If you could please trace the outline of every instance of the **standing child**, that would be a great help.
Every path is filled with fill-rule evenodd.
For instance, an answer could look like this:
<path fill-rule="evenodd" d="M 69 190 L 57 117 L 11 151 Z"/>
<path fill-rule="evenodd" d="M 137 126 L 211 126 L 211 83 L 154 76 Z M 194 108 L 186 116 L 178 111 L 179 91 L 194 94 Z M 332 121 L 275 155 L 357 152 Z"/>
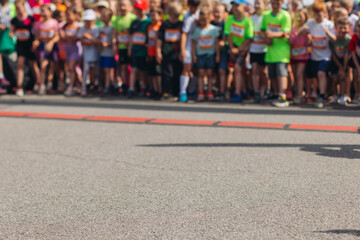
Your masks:
<path fill-rule="evenodd" d="M 229 47 L 227 43 L 225 43 L 224 39 L 225 37 L 223 33 L 224 32 L 225 16 L 225 5 L 218 2 L 214 5 L 213 14 L 214 20 L 211 21 L 211 24 L 217 27 L 218 27 L 219 33 L 219 38 L 218 36 L 219 41 L 220 55 L 220 61 L 217 65 L 217 68 L 215 68 L 219 71 L 214 74 L 218 73 L 219 83 L 220 102 L 225 100 L 226 83 L 227 77 L 227 73 L 229 58 Z"/>
<path fill-rule="evenodd" d="M 205 101 L 204 90 L 204 78 L 206 77 L 208 80 L 208 86 L 207 99 L 210 101 L 214 101 L 214 95 L 212 91 L 213 75 L 215 67 L 216 62 L 218 63 L 220 59 L 219 44 L 219 38 L 218 40 L 219 33 L 218 28 L 210 24 L 211 14 L 209 8 L 205 8 L 200 10 L 198 26 L 194 30 L 192 37 L 192 57 L 194 64 L 197 64 L 198 70 L 198 101 Z"/>
<path fill-rule="evenodd" d="M 61 39 L 57 42 L 57 46 L 59 55 L 59 61 L 57 65 L 54 69 L 57 77 L 57 88 L 58 92 L 64 92 L 65 84 L 65 69 L 66 55 L 65 42 L 60 38 Z M 59 25 L 59 29 L 62 29 L 66 23 L 65 12 L 59 10 L 55 10 L 52 16 L 55 20 L 57 20 Z M 53 86 L 49 85 L 47 86 L 53 88 L 51 87 Z M 63 5 L 56 5 L 59 6 L 65 6 Z M 47 89 L 50 90 L 52 89 Z"/>
<path fill-rule="evenodd" d="M 286 98 L 286 93 L 288 78 L 287 80 L 288 75 L 287 66 L 290 60 L 290 50 L 289 37 L 291 29 L 291 18 L 288 12 L 280 8 L 284 2 L 283 0 L 271 0 L 271 5 L 272 9 L 264 14 L 261 24 L 261 28 L 262 36 L 265 40 L 267 44 L 267 51 L 265 55 L 265 61 L 268 67 L 268 74 L 273 86 L 274 90 L 279 93 L 279 98 L 273 102 L 273 105 L 279 107 L 286 107 L 290 105 Z"/>
<path fill-rule="evenodd" d="M 110 9 L 104 8 L 101 13 L 101 20 L 104 25 L 100 30 L 100 39 L 99 43 L 100 53 L 100 68 L 102 71 L 102 79 L 105 79 L 104 87 L 103 92 L 105 95 L 110 93 L 110 73 L 111 69 L 115 68 L 115 61 L 114 56 L 113 47 L 116 43 L 116 39 L 115 37 L 114 30 L 110 23 L 112 16 L 112 12 Z"/>
<path fill-rule="evenodd" d="M 61 38 L 65 41 L 66 59 L 68 70 L 69 72 L 70 82 L 65 92 L 65 96 L 72 96 L 76 95 L 75 91 L 73 90 L 77 75 L 76 71 L 76 67 L 80 61 L 81 45 L 78 41 L 77 37 L 79 29 L 79 24 L 76 19 L 78 13 L 75 7 L 71 7 L 66 9 L 66 24 L 60 32 Z"/>
<path fill-rule="evenodd" d="M 148 8 L 148 4 L 147 0 L 136 0 L 134 7 L 134 11 L 137 18 L 136 20 L 132 22 L 130 30 L 130 39 L 128 51 L 128 55 L 131 59 L 131 64 L 130 85 L 128 93 L 128 98 L 133 98 L 135 91 L 135 84 L 137 79 L 141 80 L 140 81 L 140 90 L 141 95 L 145 96 L 146 85 L 145 82 L 146 65 L 147 51 L 146 42 L 147 44 L 147 34 L 146 36 L 148 26 L 151 25 L 151 21 L 147 18 L 146 13 Z"/>
<path fill-rule="evenodd" d="M 352 37 L 349 44 L 349 50 L 351 53 L 352 58 L 357 74 L 355 78 L 354 79 L 355 97 L 354 102 L 358 101 L 358 105 L 360 108 L 360 94 L 358 91 L 360 88 L 360 22 L 359 20 L 356 24 L 355 33 Z"/>
<path fill-rule="evenodd" d="M 324 1 L 318 0 L 312 6 L 312 10 L 314 14 L 314 19 L 308 20 L 304 27 L 299 30 L 300 33 L 310 33 L 312 41 L 311 61 L 311 65 L 310 78 L 318 78 L 319 84 L 319 90 L 320 94 L 318 98 L 315 103 L 315 107 L 319 108 L 323 108 L 325 105 L 325 96 L 327 88 L 327 75 L 328 67 L 331 57 L 331 52 L 329 44 L 329 41 L 335 41 L 336 39 L 334 28 L 334 23 L 326 19 L 326 5 Z"/>
<path fill-rule="evenodd" d="M 98 28 L 94 25 L 97 17 L 95 11 L 91 9 L 87 9 L 84 13 L 83 17 L 84 25 L 78 32 L 78 38 L 81 42 L 83 47 L 83 75 L 81 95 L 86 97 L 87 93 L 86 79 L 90 72 L 90 79 L 92 84 L 94 85 L 98 75 L 98 66 L 99 54 L 97 46 L 100 33 Z"/>
<path fill-rule="evenodd" d="M 36 24 L 35 30 L 35 34 L 36 39 L 34 42 L 33 46 L 36 47 L 38 46 L 38 53 L 40 60 L 40 83 L 39 94 L 42 95 L 46 94 L 46 89 L 45 84 L 48 66 L 51 64 L 50 68 L 54 68 L 54 62 L 58 60 L 58 53 L 55 45 L 59 38 L 58 29 L 59 31 L 58 22 L 51 17 L 52 13 L 50 4 L 46 4 L 41 6 L 41 12 L 42 20 Z M 52 77 L 54 76 L 49 76 L 48 79 L 49 83 L 52 83 Z"/>
<path fill-rule="evenodd" d="M 16 47 L 17 53 L 17 86 L 16 95 L 20 96 L 24 95 L 23 87 L 24 67 L 27 60 L 35 78 L 35 84 L 39 86 L 40 77 L 40 73 L 39 68 L 37 64 L 36 57 L 36 52 L 32 51 L 32 47 L 34 39 L 33 28 L 35 21 L 32 17 L 27 14 L 25 6 L 25 0 L 16 0 L 15 5 L 17 16 L 11 20 L 11 35 L 15 34 L 17 38 L 17 43 Z"/>
<path fill-rule="evenodd" d="M 162 69 L 162 91 L 166 93 L 170 93 L 174 96 L 177 96 L 179 93 L 179 82 L 180 76 L 182 69 L 182 62 L 178 59 L 180 59 L 180 46 L 182 23 L 179 18 L 182 12 L 182 7 L 179 3 L 175 2 L 169 5 L 168 10 L 169 18 L 163 22 L 158 32 L 157 49 L 156 55 L 157 61 L 161 65 Z"/>
<path fill-rule="evenodd" d="M 5 43 L 1 42 L 6 38 L 1 36 L 7 34 L 8 35 L 9 34 L 10 22 L 11 20 L 10 7 L 8 3 L 8 0 L 0 0 L 0 46 Z M 0 50 L 0 92 L 1 94 L 6 93 L 6 90 L 1 87 L 6 86 L 10 84 L 5 78 L 3 70 L 2 54 L 6 52 L 1 52 Z"/>
<path fill-rule="evenodd" d="M 156 58 L 156 43 L 159 29 L 160 29 L 162 23 L 161 18 L 162 20 L 162 13 L 163 13 L 162 9 L 158 7 L 155 7 L 150 10 L 150 17 L 152 24 L 148 27 L 147 31 L 148 37 L 148 70 L 149 76 L 151 79 L 154 92 L 153 98 L 156 100 L 160 100 L 162 91 L 161 86 L 161 67 L 159 63 L 157 63 Z"/>
<path fill-rule="evenodd" d="M 235 59 L 234 74 L 235 92 L 233 98 L 229 101 L 232 103 L 237 103 L 242 102 L 241 91 L 243 80 L 242 72 L 244 71 L 246 57 L 251 43 L 254 35 L 253 24 L 250 18 L 246 17 L 246 10 L 248 5 L 245 0 L 236 0 L 232 2 L 232 6 L 233 15 L 231 15 L 226 19 L 225 24 L 224 33 L 228 38 L 230 50 L 233 55 Z"/>
<path fill-rule="evenodd" d="M 118 7 L 118 11 L 120 15 L 116 17 L 112 22 L 112 27 L 116 30 L 114 34 L 116 34 L 118 49 L 119 62 L 117 70 L 118 82 L 125 88 L 127 80 L 127 76 L 128 66 L 130 63 L 130 58 L 128 55 L 128 48 L 130 36 L 130 29 L 132 22 L 136 19 L 136 15 L 130 12 L 132 8 L 130 0 L 120 0 Z"/>
<path fill-rule="evenodd" d="M 267 88 L 268 80 L 266 72 L 265 54 L 267 50 L 265 42 L 260 33 L 260 29 L 262 18 L 262 16 L 266 6 L 264 0 L 255 0 L 254 6 L 255 8 L 255 14 L 251 17 L 254 27 L 254 38 L 250 46 L 250 60 L 252 68 L 252 72 L 251 73 L 254 92 L 254 103 L 259 103 L 264 95 L 265 91 Z"/>
<path fill-rule="evenodd" d="M 298 30 L 307 22 L 308 18 L 308 11 L 304 8 L 297 11 L 294 16 L 296 20 L 294 25 L 292 28 L 290 37 L 291 51 L 291 62 L 292 70 L 295 76 L 296 90 L 296 95 L 294 99 L 295 104 L 300 104 L 302 101 L 302 96 L 304 85 L 304 74 L 307 61 L 309 59 L 308 46 L 310 42 L 310 38 L 309 34 L 298 35 Z"/>
<path fill-rule="evenodd" d="M 191 52 L 192 48 L 192 41 L 191 34 L 195 28 L 196 24 L 195 22 L 198 18 L 199 13 L 198 9 L 201 2 L 200 0 L 188 0 L 188 6 L 189 10 L 184 16 L 183 26 L 181 40 L 181 49 L 180 60 L 183 61 L 183 70 L 180 79 L 180 92 L 181 96 L 179 100 L 182 102 L 187 102 L 187 97 L 186 92 L 190 79 L 192 73 L 191 68 L 192 70 L 192 56 Z"/>
<path fill-rule="evenodd" d="M 336 42 L 330 42 L 330 46 L 332 53 L 332 60 L 330 63 L 330 71 L 333 78 L 333 85 L 332 83 L 333 91 L 333 99 L 338 99 L 337 94 L 337 85 L 340 84 L 340 95 L 339 103 L 344 106 L 347 105 L 347 98 L 349 97 L 346 92 L 348 81 L 349 75 L 349 71 L 347 68 L 350 55 L 348 53 L 349 43 L 352 38 L 348 35 L 350 27 L 350 21 L 346 18 L 341 18 L 336 21 L 335 25 L 336 33 Z"/>

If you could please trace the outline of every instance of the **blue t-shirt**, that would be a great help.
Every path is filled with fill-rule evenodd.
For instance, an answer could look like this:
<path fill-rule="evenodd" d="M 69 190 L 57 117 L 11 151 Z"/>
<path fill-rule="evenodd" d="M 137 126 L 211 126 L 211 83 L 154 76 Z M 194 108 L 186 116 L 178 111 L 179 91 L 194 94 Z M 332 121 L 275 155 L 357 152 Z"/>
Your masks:
<path fill-rule="evenodd" d="M 216 50 L 215 44 L 216 40 L 219 36 L 219 29 L 215 26 L 210 24 L 209 26 L 203 29 L 199 27 L 195 28 L 192 34 L 192 39 L 197 41 L 196 48 L 196 54 L 199 55 L 211 55 L 215 54 Z"/>

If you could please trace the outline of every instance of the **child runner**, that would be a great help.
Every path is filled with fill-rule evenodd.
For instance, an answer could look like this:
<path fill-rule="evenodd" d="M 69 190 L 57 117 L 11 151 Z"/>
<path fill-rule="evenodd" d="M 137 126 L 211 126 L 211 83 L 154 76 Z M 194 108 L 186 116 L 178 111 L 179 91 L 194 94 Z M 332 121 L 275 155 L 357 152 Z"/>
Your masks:
<path fill-rule="evenodd" d="M 10 27 L 11 16 L 10 11 L 11 10 L 7 0 L 0 0 L 0 36 L 4 34 L 9 34 L 8 31 L 8 30 Z M 6 86 L 8 86 L 10 84 L 5 78 L 3 70 L 2 56 L 2 52 L 0 52 L 0 93 L 6 93 L 6 90 L 1 87 Z M 0 44 L 4 44 L 1 41 L 2 37 L 1 39 L 0 37 Z"/>
<path fill-rule="evenodd" d="M 130 30 L 130 41 L 128 51 L 128 55 L 131 59 L 131 65 L 130 84 L 128 94 L 128 98 L 133 98 L 135 91 L 135 84 L 137 79 L 141 80 L 140 81 L 140 92 L 142 96 L 145 96 L 146 85 L 145 82 L 146 65 L 147 49 L 146 45 L 147 41 L 147 34 L 146 36 L 148 26 L 151 25 L 151 21 L 147 18 L 146 13 L 148 8 L 148 4 L 147 0 L 136 0 L 134 7 L 134 11 L 137 18 L 136 20 L 132 22 Z"/>
<path fill-rule="evenodd" d="M 198 101 L 205 101 L 204 90 L 204 78 L 206 77 L 208 81 L 208 86 L 207 99 L 210 101 L 214 101 L 214 95 L 212 91 L 213 75 L 215 67 L 216 62 L 218 63 L 220 60 L 219 43 L 219 33 L 218 28 L 210 24 L 211 13 L 208 7 L 200 10 L 199 16 L 198 27 L 195 28 L 192 34 L 192 57 L 194 64 L 197 64 L 198 70 Z M 180 98 L 182 97 L 180 94 Z"/>
<path fill-rule="evenodd" d="M 33 47 L 38 47 L 38 52 L 40 59 L 40 83 L 39 94 L 42 95 L 46 94 L 46 89 L 45 84 L 48 65 L 52 62 L 52 66 L 50 68 L 54 68 L 54 62 L 58 60 L 58 53 L 55 45 L 59 38 L 58 29 L 59 31 L 58 23 L 55 19 L 51 18 L 52 14 L 51 8 L 50 4 L 41 5 L 41 12 L 42 20 L 36 24 L 35 29 L 35 35 L 36 39 L 34 42 Z M 48 80 L 51 83 L 53 79 L 49 75 Z"/>
<path fill-rule="evenodd" d="M 118 81 L 119 85 L 126 89 L 128 65 L 130 63 L 130 59 L 128 55 L 128 47 L 130 35 L 129 33 L 132 22 L 136 19 L 136 15 L 130 12 L 132 7 L 130 0 L 121 0 L 118 5 L 118 11 L 120 15 L 115 17 L 112 21 L 112 27 L 116 30 L 114 34 L 116 34 L 118 48 L 118 52 L 119 60 L 117 71 Z"/>
<path fill-rule="evenodd" d="M 200 0 L 188 0 L 188 6 L 189 10 L 184 16 L 183 26 L 181 40 L 181 49 L 180 60 L 183 61 L 183 70 L 180 79 L 180 92 L 181 96 L 179 100 L 182 102 L 187 102 L 187 97 L 186 92 L 190 79 L 191 72 L 192 66 L 192 53 L 191 55 L 192 45 L 191 47 L 192 41 L 191 35 L 196 25 L 195 21 L 198 19 L 199 14 L 198 9 L 201 2 Z M 193 91 L 195 89 L 190 89 Z"/>
<path fill-rule="evenodd" d="M 220 92 L 219 100 L 224 102 L 225 98 L 226 84 L 227 77 L 226 77 L 228 66 L 229 56 L 229 52 L 228 54 L 229 49 L 228 44 L 225 44 L 224 38 L 225 38 L 223 33 L 224 31 L 225 8 L 224 4 L 217 2 L 214 7 L 213 12 L 214 21 L 212 19 L 211 24 L 218 27 L 219 33 L 219 37 L 220 57 L 220 61 L 217 65 L 216 70 L 218 70 L 217 75 L 218 72 L 219 82 L 219 94 Z"/>
<path fill-rule="evenodd" d="M 162 67 L 162 91 L 166 93 L 170 93 L 174 96 L 178 96 L 176 95 L 179 94 L 179 82 L 180 76 L 182 69 L 182 64 L 179 57 L 180 55 L 180 42 L 181 38 L 182 22 L 178 20 L 182 12 L 182 7 L 179 3 L 175 2 L 169 5 L 168 10 L 169 18 L 163 22 L 160 28 L 158 33 L 157 50 L 156 55 L 157 61 Z"/>
<path fill-rule="evenodd" d="M 271 5 L 272 9 L 264 14 L 261 25 L 262 36 L 265 40 L 267 44 L 267 51 L 265 55 L 265 61 L 268 67 L 268 75 L 272 82 L 274 90 L 279 93 L 279 99 L 274 101 L 273 104 L 278 107 L 286 107 L 290 105 L 286 98 L 287 80 L 288 73 L 287 72 L 287 66 L 290 60 L 290 45 L 288 40 L 291 29 L 291 18 L 288 12 L 281 9 L 282 4 L 284 3 L 283 0 L 271 0 Z"/>
<path fill-rule="evenodd" d="M 80 55 L 82 51 L 81 45 L 77 39 L 79 28 L 79 24 L 76 19 L 78 13 L 75 7 L 71 7 L 66 9 L 66 24 L 60 32 L 61 38 L 65 41 L 66 59 L 68 70 L 69 72 L 70 82 L 65 92 L 65 96 L 73 96 L 77 93 L 73 90 L 77 75 L 76 71 L 76 67 L 80 60 Z"/>
<path fill-rule="evenodd" d="M 115 61 L 114 56 L 113 47 L 116 43 L 116 39 L 115 37 L 114 30 L 110 23 L 112 16 L 112 10 L 105 8 L 101 12 L 101 20 L 104 25 L 100 30 L 99 48 L 100 52 L 100 67 L 102 71 L 102 79 L 104 79 L 104 88 L 102 93 L 106 95 L 110 93 L 110 73 L 111 69 L 115 68 Z"/>
<path fill-rule="evenodd" d="M 35 21 L 32 17 L 27 14 L 25 6 L 25 0 L 16 0 L 15 5 L 17 17 L 13 18 L 11 22 L 11 36 L 13 33 L 16 35 L 17 39 L 16 49 L 18 58 L 17 59 L 17 86 L 16 95 L 20 96 L 24 95 L 23 87 L 24 67 L 27 60 L 35 78 L 35 84 L 39 86 L 40 76 L 40 71 L 36 61 L 36 52 L 32 51 L 32 47 L 34 39 L 33 29 Z"/>
<path fill-rule="evenodd" d="M 254 27 L 254 38 L 250 46 L 249 53 L 250 51 L 250 60 L 252 68 L 252 73 L 251 71 L 254 94 L 254 102 L 259 103 L 264 95 L 265 91 L 267 88 L 268 80 L 266 72 L 265 54 L 267 50 L 265 42 L 260 33 L 260 29 L 262 18 L 262 16 L 266 6 L 264 0 L 255 0 L 254 6 L 255 8 L 255 14 L 251 17 Z"/>
<path fill-rule="evenodd" d="M 154 100 L 160 100 L 162 91 L 161 88 L 161 68 L 160 64 L 156 60 L 156 44 L 158 32 L 160 28 L 162 23 L 161 18 L 162 20 L 162 13 L 163 13 L 162 9 L 158 7 L 155 7 L 150 10 L 150 17 L 152 24 L 148 27 L 147 31 L 148 37 L 148 72 L 151 79 L 154 92 L 152 96 Z"/>
<path fill-rule="evenodd" d="M 294 19 L 296 19 L 294 26 L 292 28 L 290 37 L 291 51 L 291 64 L 295 77 L 296 91 L 296 95 L 294 99 L 294 104 L 300 104 L 302 101 L 302 96 L 304 85 L 304 74 L 307 60 L 309 59 L 309 55 L 307 46 L 308 46 L 310 42 L 310 38 L 309 34 L 298 35 L 298 30 L 307 22 L 308 18 L 308 11 L 304 8 L 297 11 L 294 15 Z"/>
<path fill-rule="evenodd" d="M 97 45 L 100 32 L 98 28 L 95 26 L 96 16 L 97 18 L 95 11 L 91 9 L 87 9 L 84 13 L 83 17 L 84 25 L 78 32 L 78 38 L 81 42 L 83 47 L 83 74 L 81 95 L 86 97 L 87 93 L 87 89 L 86 82 L 88 74 L 90 73 L 90 79 L 92 84 L 94 85 L 98 75 L 98 65 L 99 55 Z"/>
<path fill-rule="evenodd" d="M 327 88 L 327 79 L 326 75 L 328 70 L 328 66 L 331 58 L 331 52 L 329 44 L 329 40 L 334 41 L 336 40 L 334 29 L 334 23 L 326 19 L 326 6 L 325 2 L 321 1 L 316 1 L 312 6 L 312 10 L 314 14 L 314 19 L 308 20 L 304 27 L 299 30 L 299 33 L 303 33 L 307 32 L 310 33 L 312 41 L 311 62 L 311 78 L 318 78 L 319 84 L 319 90 L 320 94 L 318 98 L 315 103 L 315 107 L 319 108 L 323 108 L 325 105 L 325 96 Z"/>
<path fill-rule="evenodd" d="M 65 43 L 60 37 L 60 40 L 56 44 L 58 49 L 59 59 L 57 66 L 56 65 L 54 69 L 57 77 L 57 88 L 58 92 L 64 92 L 65 84 L 65 70 L 66 54 Z M 57 20 L 59 25 L 59 29 L 62 29 L 66 23 L 66 21 L 65 12 L 59 10 L 55 10 L 52 16 L 55 20 Z M 49 89 L 46 90 L 51 90 L 53 86 L 51 85 L 53 84 L 48 84 Z M 65 6 L 60 4 L 59 7 L 63 6 Z"/>
<path fill-rule="evenodd" d="M 355 97 L 354 102 L 358 102 L 358 106 L 360 106 L 360 99 L 358 90 L 360 89 L 360 36 L 360 22 L 359 20 L 356 24 L 355 32 L 350 41 L 349 46 L 349 50 L 351 53 L 352 58 L 357 74 L 355 78 L 354 79 Z"/>
<path fill-rule="evenodd" d="M 250 18 L 246 17 L 246 6 L 248 6 L 246 0 L 234 0 L 232 3 L 232 8 L 233 14 L 228 17 L 225 22 L 224 33 L 228 38 L 230 50 L 235 57 L 234 78 L 235 82 L 235 92 L 233 97 L 229 102 L 235 103 L 242 102 L 241 92 L 241 88 L 243 83 L 243 79 L 242 73 L 244 65 L 248 50 L 252 41 L 254 35 L 253 24 Z"/>

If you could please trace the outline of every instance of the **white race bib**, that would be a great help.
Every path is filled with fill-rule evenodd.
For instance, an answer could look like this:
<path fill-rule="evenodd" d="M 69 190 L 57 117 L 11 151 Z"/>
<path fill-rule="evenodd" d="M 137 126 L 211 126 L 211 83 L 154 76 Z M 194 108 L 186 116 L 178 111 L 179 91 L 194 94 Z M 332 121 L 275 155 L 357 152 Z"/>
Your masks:
<path fill-rule="evenodd" d="M 243 38 L 244 36 L 244 32 L 245 28 L 244 26 L 240 26 L 233 24 L 232 23 L 230 34 L 231 35 L 239 38 Z"/>
<path fill-rule="evenodd" d="M 300 45 L 296 46 L 293 46 L 291 50 L 291 54 L 293 58 L 297 58 L 305 56 L 308 54 L 307 49 L 305 45 Z"/>
<path fill-rule="evenodd" d="M 118 33 L 117 39 L 120 45 L 121 44 L 127 45 L 129 41 L 130 35 L 129 37 L 129 33 Z"/>
<path fill-rule="evenodd" d="M 70 27 L 65 29 L 65 33 L 67 37 L 72 37 L 76 36 L 77 30 L 78 29 Z"/>
<path fill-rule="evenodd" d="M 198 42 L 199 48 L 203 50 L 204 49 L 209 49 L 213 48 L 214 44 L 215 45 L 212 39 L 212 36 L 203 36 L 198 38 Z"/>
<path fill-rule="evenodd" d="M 26 41 L 30 39 L 30 31 L 27 29 L 17 29 L 15 33 L 18 41 Z"/>
<path fill-rule="evenodd" d="M 327 48 L 328 42 L 327 38 L 325 37 L 320 37 L 312 36 L 312 47 L 315 49 L 323 50 Z"/>
<path fill-rule="evenodd" d="M 146 39 L 146 35 L 145 33 L 141 33 L 137 32 L 138 33 L 134 33 L 133 38 L 133 43 L 139 45 L 145 45 Z"/>
<path fill-rule="evenodd" d="M 105 32 L 101 32 L 100 35 L 100 42 L 103 43 L 108 43 L 108 41 L 107 34 Z"/>
<path fill-rule="evenodd" d="M 48 30 L 41 29 L 40 32 L 40 39 L 44 41 L 48 41 L 52 39 L 55 35 L 55 30 L 53 29 L 46 29 Z"/>
<path fill-rule="evenodd" d="M 180 41 L 181 33 L 179 29 L 166 29 L 165 32 L 165 41 L 168 42 L 176 42 Z"/>
<path fill-rule="evenodd" d="M 335 46 L 334 49 L 335 47 L 335 52 L 337 56 L 341 58 L 345 57 L 345 56 L 347 49 L 347 48 L 343 46 L 339 47 Z"/>
<path fill-rule="evenodd" d="M 270 30 L 272 32 L 281 32 L 281 25 L 273 24 L 269 23 L 268 26 L 268 30 Z"/>

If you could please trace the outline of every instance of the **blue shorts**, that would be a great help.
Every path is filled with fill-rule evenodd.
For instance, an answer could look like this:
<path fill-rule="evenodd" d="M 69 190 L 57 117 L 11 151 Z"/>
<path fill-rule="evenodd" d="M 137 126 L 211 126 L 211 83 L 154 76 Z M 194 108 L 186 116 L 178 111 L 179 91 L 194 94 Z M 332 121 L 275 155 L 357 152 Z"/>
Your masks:
<path fill-rule="evenodd" d="M 47 52 L 46 49 L 46 43 L 40 43 L 39 47 L 38 48 L 38 55 L 40 59 L 46 59 L 50 61 L 55 61 L 53 62 L 59 61 L 59 57 L 58 48 L 56 44 L 54 44 L 54 46 L 51 52 Z"/>
<path fill-rule="evenodd" d="M 317 74 L 319 71 L 327 73 L 328 69 L 328 68 L 330 61 L 326 60 L 317 61 L 313 60 L 309 60 L 310 63 L 309 63 L 307 71 L 307 77 L 310 78 L 317 78 Z"/>
<path fill-rule="evenodd" d="M 115 68 L 115 66 L 116 66 L 114 57 L 100 57 L 100 68 Z"/>
<path fill-rule="evenodd" d="M 200 69 L 214 69 L 216 65 L 215 62 L 215 56 L 214 54 L 208 55 L 209 54 L 205 54 L 203 55 L 197 55 L 197 67 Z"/>
<path fill-rule="evenodd" d="M 226 70 L 228 69 L 229 57 L 229 46 L 224 46 L 222 50 L 221 48 L 220 55 L 219 69 L 223 69 Z"/>

